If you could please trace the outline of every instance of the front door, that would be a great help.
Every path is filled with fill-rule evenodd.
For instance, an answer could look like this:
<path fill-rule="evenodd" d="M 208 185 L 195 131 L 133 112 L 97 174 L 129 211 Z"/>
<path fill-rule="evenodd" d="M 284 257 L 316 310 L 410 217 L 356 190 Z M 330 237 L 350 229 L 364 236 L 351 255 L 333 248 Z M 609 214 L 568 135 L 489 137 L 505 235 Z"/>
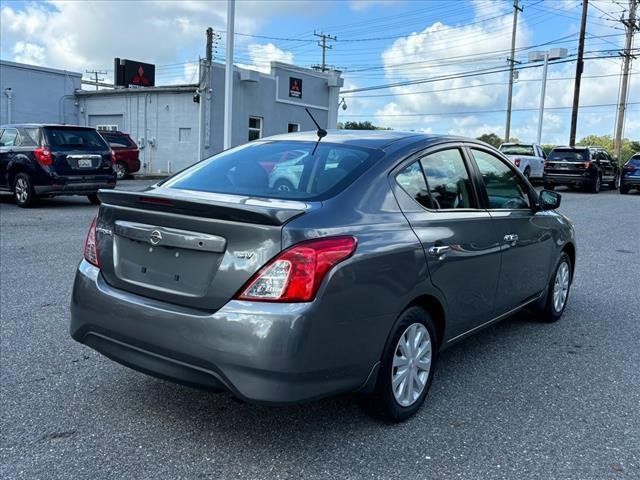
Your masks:
<path fill-rule="evenodd" d="M 399 168 L 395 177 L 397 194 L 412 198 L 412 202 L 400 202 L 404 213 L 423 246 L 432 283 L 445 297 L 450 321 L 447 322 L 448 334 L 452 338 L 462 334 L 492 319 L 494 315 L 494 303 L 500 268 L 500 246 L 490 214 L 478 207 L 478 198 L 471 181 L 468 168 L 464 158 L 462 145 L 456 145 L 429 151 Z"/>
<path fill-rule="evenodd" d="M 496 299 L 496 314 L 503 314 L 538 296 L 547 286 L 550 266 L 548 262 L 553 246 L 553 239 L 551 231 L 546 224 L 546 213 L 534 210 L 532 195 L 527 184 L 509 164 L 488 150 L 471 145 L 470 151 L 480 174 L 483 189 L 481 193 L 489 214 L 493 219 L 496 231 L 501 241 L 502 263 Z"/>

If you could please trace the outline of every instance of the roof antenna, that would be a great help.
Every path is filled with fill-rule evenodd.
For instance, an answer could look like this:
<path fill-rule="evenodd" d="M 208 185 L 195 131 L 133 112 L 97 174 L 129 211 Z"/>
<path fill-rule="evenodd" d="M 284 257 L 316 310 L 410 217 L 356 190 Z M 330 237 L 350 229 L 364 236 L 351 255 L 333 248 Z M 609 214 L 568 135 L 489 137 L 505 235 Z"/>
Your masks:
<path fill-rule="evenodd" d="M 320 126 L 307 107 L 305 107 L 305 110 L 308 114 L 316 126 L 317 127 L 317 131 L 318 139 L 310 156 L 314 156 L 316 150 L 322 138 L 323 138 L 327 135 L 327 131 L 324 129 L 320 127 Z"/>

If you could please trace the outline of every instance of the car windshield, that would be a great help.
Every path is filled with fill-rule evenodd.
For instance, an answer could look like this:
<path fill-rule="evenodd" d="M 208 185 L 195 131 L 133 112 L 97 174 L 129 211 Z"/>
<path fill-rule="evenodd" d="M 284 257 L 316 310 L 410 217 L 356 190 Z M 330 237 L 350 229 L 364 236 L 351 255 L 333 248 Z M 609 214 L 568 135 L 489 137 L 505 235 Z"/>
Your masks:
<path fill-rule="evenodd" d="M 49 146 L 55 147 L 92 148 L 108 148 L 107 144 L 97 132 L 91 129 L 65 128 L 59 128 L 46 128 L 45 131 Z"/>
<path fill-rule="evenodd" d="M 516 155 L 531 156 L 535 156 L 534 149 L 532 145 L 503 145 L 499 148 L 501 152 L 506 155 Z"/>
<path fill-rule="evenodd" d="M 291 199 L 307 201 L 324 199 L 333 196 L 350 184 L 382 156 L 382 151 L 325 142 L 281 141 L 255 141 L 226 151 L 209 158 L 179 173 L 160 185 L 164 188 L 170 188 L 283 199 Z"/>
<path fill-rule="evenodd" d="M 552 161 L 582 162 L 589 160 L 588 150 L 553 150 L 549 155 L 547 161 Z"/>

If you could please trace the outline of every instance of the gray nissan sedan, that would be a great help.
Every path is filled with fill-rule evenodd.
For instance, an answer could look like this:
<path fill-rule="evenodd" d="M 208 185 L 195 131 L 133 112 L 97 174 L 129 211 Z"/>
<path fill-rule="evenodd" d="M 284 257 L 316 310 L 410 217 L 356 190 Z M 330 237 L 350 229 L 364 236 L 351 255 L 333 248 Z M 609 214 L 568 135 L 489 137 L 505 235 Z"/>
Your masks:
<path fill-rule="evenodd" d="M 261 139 L 213 156 L 141 192 L 100 191 L 100 212 L 91 225 L 73 288 L 70 331 L 73 338 L 120 363 L 150 375 L 215 391 L 228 391 L 246 401 L 268 404 L 301 402 L 350 391 L 359 391 L 370 410 L 388 421 L 402 421 L 420 409 L 432 381 L 437 355 L 450 345 L 528 306 L 545 322 L 558 321 L 566 305 L 576 259 L 574 228 L 568 219 L 553 210 L 560 205 L 560 194 L 549 191 L 536 192 L 524 177 L 501 153 L 479 141 L 463 138 L 384 131 L 329 131 L 325 139 L 311 131 Z M 276 188 L 270 173 L 293 158 L 300 159 L 287 189 Z"/>

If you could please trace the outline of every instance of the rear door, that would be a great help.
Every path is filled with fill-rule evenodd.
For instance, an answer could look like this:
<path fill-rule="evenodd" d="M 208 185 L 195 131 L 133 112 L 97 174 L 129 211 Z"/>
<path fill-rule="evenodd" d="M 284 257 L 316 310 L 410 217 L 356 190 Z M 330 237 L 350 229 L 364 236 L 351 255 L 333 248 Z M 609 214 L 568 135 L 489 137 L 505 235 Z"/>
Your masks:
<path fill-rule="evenodd" d="M 0 132 L 0 187 L 11 187 L 8 185 L 7 170 L 8 164 L 15 148 L 15 143 L 18 138 L 18 131 L 14 128 L 7 128 Z"/>
<path fill-rule="evenodd" d="M 67 176 L 89 176 L 112 174 L 111 157 L 111 150 L 107 143 L 94 129 L 78 127 L 52 126 L 43 128 L 43 134 L 53 158 L 53 168 L 58 175 Z"/>
<path fill-rule="evenodd" d="M 407 219 L 423 245 L 432 283 L 441 291 L 447 302 L 447 308 L 455 322 L 450 323 L 453 337 L 460 335 L 492 319 L 494 312 L 494 303 L 500 268 L 500 244 L 490 215 L 478 205 L 478 201 L 464 156 L 462 144 L 455 144 L 428 150 L 423 155 L 404 162 L 394 172 L 394 189 Z"/>
<path fill-rule="evenodd" d="M 597 162 L 601 170 L 603 177 L 602 179 L 605 183 L 613 181 L 615 176 L 615 169 L 614 164 L 612 160 L 609 156 L 604 150 L 601 150 L 596 153 Z"/>
<path fill-rule="evenodd" d="M 496 314 L 503 314 L 534 298 L 546 287 L 549 276 L 549 261 L 553 247 L 553 238 L 544 212 L 537 212 L 533 207 L 534 198 L 527 183 L 516 171 L 513 167 L 489 150 L 475 145 L 470 145 L 469 150 L 479 174 L 481 185 L 481 199 L 493 221 L 500 242 L 501 256 L 501 268 L 496 301 Z"/>

